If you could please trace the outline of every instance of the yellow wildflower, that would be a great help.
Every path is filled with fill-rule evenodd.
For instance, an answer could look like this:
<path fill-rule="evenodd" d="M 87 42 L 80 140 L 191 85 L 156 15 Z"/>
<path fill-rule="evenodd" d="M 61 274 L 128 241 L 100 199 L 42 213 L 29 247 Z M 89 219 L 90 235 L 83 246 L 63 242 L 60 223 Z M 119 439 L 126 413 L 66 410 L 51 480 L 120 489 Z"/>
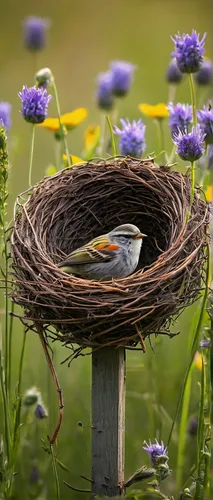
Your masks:
<path fill-rule="evenodd" d="M 139 104 L 139 108 L 142 113 L 147 116 L 153 118 L 159 118 L 157 119 L 168 117 L 169 113 L 167 108 L 165 104 L 164 103 L 160 103 L 156 105 L 143 104 Z"/>
<path fill-rule="evenodd" d="M 195 354 L 193 364 L 194 362 L 194 366 L 200 371 L 202 370 L 202 355 L 197 351 Z"/>
<path fill-rule="evenodd" d="M 84 141 L 85 149 L 87 150 L 94 149 L 97 145 L 99 141 L 100 137 L 100 126 L 98 125 L 92 125 L 88 126 L 84 134 Z"/>
<path fill-rule="evenodd" d="M 212 186 L 210 185 L 209 185 L 206 190 L 205 193 L 206 198 L 207 202 L 211 202 L 213 198 Z"/>
<path fill-rule="evenodd" d="M 61 120 L 61 124 L 65 126 L 67 130 L 71 130 L 72 129 L 78 125 L 84 120 L 85 120 L 88 114 L 88 112 L 86 108 L 77 108 L 71 112 L 61 115 L 60 120 Z M 44 128 L 45 128 L 54 132 L 57 132 L 60 128 L 59 118 L 47 118 L 40 124 L 37 125 Z"/>
<path fill-rule="evenodd" d="M 79 163 L 87 163 L 84 160 L 79 157 L 74 155 L 70 155 L 70 159 L 71 159 L 72 166 Z M 62 157 L 66 167 L 67 165 L 68 167 L 68 161 L 66 153 L 65 155 L 64 153 Z"/>

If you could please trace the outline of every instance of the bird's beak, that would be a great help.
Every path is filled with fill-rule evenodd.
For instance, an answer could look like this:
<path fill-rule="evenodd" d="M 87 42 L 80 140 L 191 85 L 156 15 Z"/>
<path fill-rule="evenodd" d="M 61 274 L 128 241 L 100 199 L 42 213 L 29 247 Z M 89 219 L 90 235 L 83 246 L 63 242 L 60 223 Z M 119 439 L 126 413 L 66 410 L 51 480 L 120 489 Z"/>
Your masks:
<path fill-rule="evenodd" d="M 141 239 L 145 237 L 147 237 L 147 235 L 143 233 L 140 233 L 135 236 L 136 241 L 137 239 Z"/>

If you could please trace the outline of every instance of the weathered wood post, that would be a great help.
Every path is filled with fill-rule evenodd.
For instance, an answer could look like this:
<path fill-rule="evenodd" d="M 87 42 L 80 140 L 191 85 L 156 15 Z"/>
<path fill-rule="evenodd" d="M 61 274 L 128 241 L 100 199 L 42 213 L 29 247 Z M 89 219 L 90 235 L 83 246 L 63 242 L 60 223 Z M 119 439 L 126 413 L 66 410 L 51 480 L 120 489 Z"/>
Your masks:
<path fill-rule="evenodd" d="M 124 489 L 124 457 L 125 423 L 125 348 L 119 348 L 105 347 L 97 350 L 93 350 L 92 357 L 92 482 L 92 495 L 103 495 L 111 497 L 122 494 Z"/>

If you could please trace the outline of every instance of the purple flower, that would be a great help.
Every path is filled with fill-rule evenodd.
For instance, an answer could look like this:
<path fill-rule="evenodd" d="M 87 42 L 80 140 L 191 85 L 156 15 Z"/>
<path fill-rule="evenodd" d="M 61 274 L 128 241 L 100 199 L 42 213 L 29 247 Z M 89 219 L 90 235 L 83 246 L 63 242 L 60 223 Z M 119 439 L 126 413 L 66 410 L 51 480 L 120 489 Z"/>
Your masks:
<path fill-rule="evenodd" d="M 46 44 L 46 33 L 47 29 L 49 26 L 49 22 L 47 19 L 43 19 L 39 17 L 33 16 L 32 17 L 28 17 L 24 20 L 23 24 L 23 28 L 24 44 L 27 49 L 34 51 L 41 50 Z"/>
<path fill-rule="evenodd" d="M 30 87 L 23 86 L 22 92 L 19 92 L 18 95 L 20 97 L 22 104 L 22 108 L 21 113 L 24 119 L 28 122 L 35 124 L 41 123 L 46 119 L 48 109 L 48 105 L 52 97 L 53 96 L 47 95 L 47 90 L 42 88 L 36 88 L 36 86 Z"/>
<path fill-rule="evenodd" d="M 192 30 L 192 35 L 178 33 L 175 37 L 171 37 L 175 45 L 175 50 L 171 55 L 176 58 L 177 64 L 181 72 L 186 73 L 193 73 L 198 71 L 203 61 L 204 45 L 206 34 L 204 34 L 200 42 L 199 38 L 200 34 L 197 34 L 195 30 Z"/>
<path fill-rule="evenodd" d="M 99 74 L 97 77 L 97 82 L 98 86 L 96 94 L 96 101 L 98 106 L 102 109 L 107 111 L 112 109 L 114 103 L 114 99 L 112 93 L 112 76 L 110 71 L 106 72 L 104 72 Z"/>
<path fill-rule="evenodd" d="M 121 154 L 125 156 L 127 155 L 140 158 L 146 147 L 145 140 L 144 136 L 146 127 L 140 119 L 138 121 L 134 120 L 131 124 L 127 118 L 126 120 L 120 119 L 121 124 L 123 128 L 122 130 L 115 126 L 114 127 L 114 133 L 120 136 L 120 150 Z"/>
<path fill-rule="evenodd" d="M 192 106 L 187 104 L 183 104 L 179 103 L 175 105 L 173 103 L 169 103 L 168 105 L 169 115 L 169 123 L 171 130 L 171 132 L 172 136 L 180 131 L 185 132 L 183 131 L 188 132 L 188 128 L 190 124 L 192 121 Z"/>
<path fill-rule="evenodd" d="M 4 124 L 3 125 L 7 131 L 10 128 L 11 124 L 11 104 L 5 101 L 0 101 L 0 124 Z"/>
<path fill-rule="evenodd" d="M 128 62 L 122 61 L 112 61 L 110 65 L 111 72 L 112 78 L 112 93 L 117 97 L 122 97 L 126 95 L 130 89 L 133 79 L 133 75 L 135 70 L 135 66 L 132 64 Z"/>
<path fill-rule="evenodd" d="M 199 70 L 194 76 L 195 80 L 198 85 L 209 85 L 213 83 L 213 65 L 212 61 L 208 60 L 209 59 L 204 59 L 201 65 Z"/>
<path fill-rule="evenodd" d="M 144 443 L 147 446 L 143 446 L 143 449 L 149 454 L 153 468 L 154 467 L 156 466 L 156 459 L 160 456 L 167 456 L 167 451 L 168 451 L 163 442 L 162 440 L 160 445 L 156 438 L 155 443 L 152 444 L 150 440 L 149 443 L 149 445 L 145 440 Z"/>
<path fill-rule="evenodd" d="M 173 138 L 173 142 L 177 145 L 177 153 L 179 154 L 180 158 L 186 161 L 193 162 L 197 160 L 201 157 L 205 150 L 205 145 L 204 143 L 205 135 L 198 124 L 197 127 L 193 127 L 191 133 L 185 134 L 181 131 L 177 134 L 174 134 Z"/>
<path fill-rule="evenodd" d="M 205 135 L 205 141 L 208 145 L 213 143 L 213 110 L 210 105 L 208 108 L 204 105 L 203 110 L 199 110 L 197 111 L 197 115 L 201 129 Z"/>
<path fill-rule="evenodd" d="M 175 58 L 173 58 L 170 62 L 167 68 L 166 75 L 166 79 L 169 84 L 176 84 L 180 83 L 183 77 L 183 75 L 181 71 L 179 69 Z"/>
<path fill-rule="evenodd" d="M 43 406 L 42 404 L 37 404 L 36 409 L 35 407 L 35 411 L 34 413 L 36 418 L 41 419 L 47 418 L 48 414 L 46 410 Z"/>

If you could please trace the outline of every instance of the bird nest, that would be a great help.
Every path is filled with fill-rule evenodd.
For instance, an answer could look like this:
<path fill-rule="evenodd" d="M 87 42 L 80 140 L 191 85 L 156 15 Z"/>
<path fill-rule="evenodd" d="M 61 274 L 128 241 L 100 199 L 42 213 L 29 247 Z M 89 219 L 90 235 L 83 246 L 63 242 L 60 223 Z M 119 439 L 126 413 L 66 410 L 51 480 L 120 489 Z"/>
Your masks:
<path fill-rule="evenodd" d="M 208 211 L 207 204 L 201 198 L 200 190 L 196 189 L 192 208 L 190 213 L 191 184 L 188 176 L 163 166 L 159 167 L 152 159 L 138 160 L 127 157 L 89 163 L 67 169 L 43 180 L 32 189 L 19 196 L 17 201 L 11 247 L 12 252 L 13 300 L 24 308 L 23 321 L 29 322 L 32 328 L 37 324 L 41 325 L 47 335 L 69 346 L 76 343 L 82 347 L 117 346 L 135 346 L 139 340 L 153 333 L 167 333 L 172 317 L 176 318 L 180 311 L 199 297 L 205 275 Z M 144 240 L 138 267 L 134 273 L 126 278 L 108 281 L 91 281 L 63 273 L 57 266 L 69 253 L 97 236 L 125 223 L 132 223 L 149 236 Z"/>

